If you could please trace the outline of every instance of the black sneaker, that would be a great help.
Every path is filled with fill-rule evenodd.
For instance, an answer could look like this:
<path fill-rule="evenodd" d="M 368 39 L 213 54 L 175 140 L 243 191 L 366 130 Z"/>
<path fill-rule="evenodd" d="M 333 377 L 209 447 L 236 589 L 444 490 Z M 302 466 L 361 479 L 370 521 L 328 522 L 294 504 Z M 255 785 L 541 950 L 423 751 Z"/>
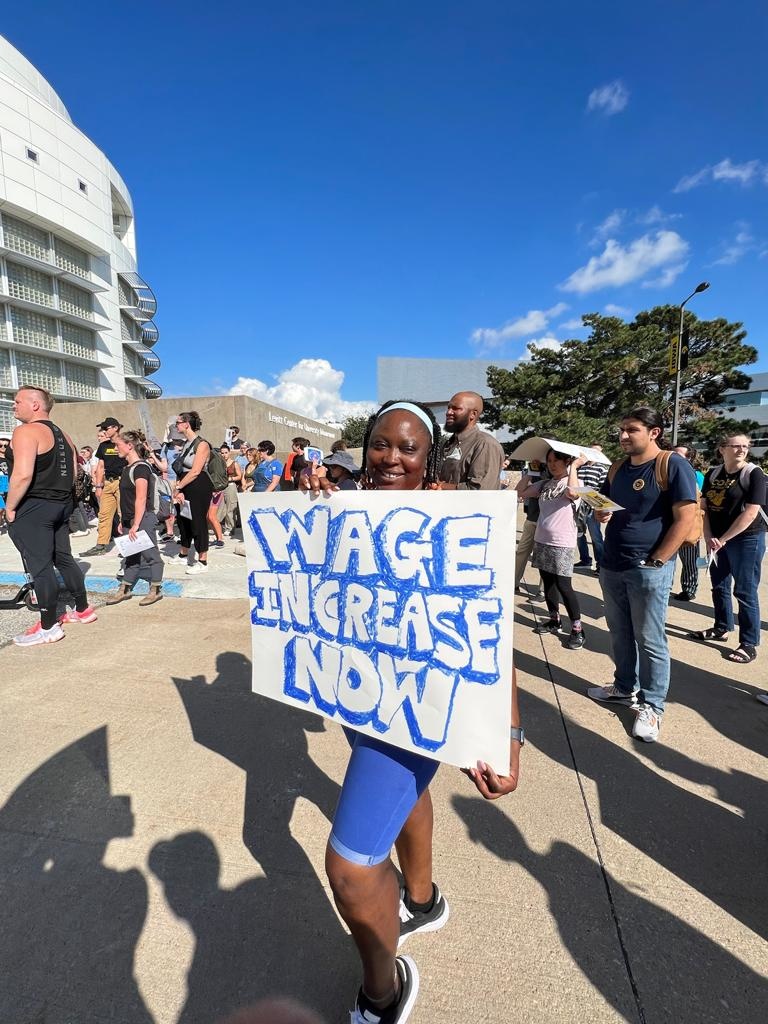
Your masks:
<path fill-rule="evenodd" d="M 684 591 L 671 595 L 674 599 L 679 601 L 688 602 L 695 600 L 695 595 L 696 594 Z"/>
<path fill-rule="evenodd" d="M 589 568 L 593 565 L 591 559 L 587 560 L 582 559 L 575 562 L 574 565 L 575 568 Z"/>
<path fill-rule="evenodd" d="M 400 993 L 396 1002 L 384 1010 L 372 1006 L 360 988 L 354 1009 L 350 1014 L 350 1024 L 403 1024 L 409 1018 L 416 1001 L 419 988 L 419 975 L 414 961 L 409 956 L 398 956 L 395 961 L 397 973 L 400 981 Z"/>
<path fill-rule="evenodd" d="M 223 540 L 219 541 L 220 540 L 215 540 L 211 542 L 210 546 L 213 547 L 217 548 L 221 548 L 225 547 L 225 544 Z"/>
<path fill-rule="evenodd" d="M 400 917 L 400 935 L 398 943 L 399 948 L 408 937 L 416 933 L 436 931 L 443 927 L 449 918 L 449 906 L 438 887 L 433 882 L 433 904 L 430 910 L 426 911 L 417 910 L 413 908 L 407 891 L 401 884 Z"/>
<path fill-rule="evenodd" d="M 536 634 L 557 634 L 562 632 L 560 620 L 550 619 L 538 624 L 532 631 Z"/>
<path fill-rule="evenodd" d="M 95 546 L 80 553 L 80 557 L 88 557 L 97 556 L 105 554 L 109 551 L 109 545 L 97 544 Z"/>
<path fill-rule="evenodd" d="M 568 639 L 565 645 L 569 650 L 578 650 L 584 647 L 585 643 L 584 629 L 579 630 L 572 630 Z"/>

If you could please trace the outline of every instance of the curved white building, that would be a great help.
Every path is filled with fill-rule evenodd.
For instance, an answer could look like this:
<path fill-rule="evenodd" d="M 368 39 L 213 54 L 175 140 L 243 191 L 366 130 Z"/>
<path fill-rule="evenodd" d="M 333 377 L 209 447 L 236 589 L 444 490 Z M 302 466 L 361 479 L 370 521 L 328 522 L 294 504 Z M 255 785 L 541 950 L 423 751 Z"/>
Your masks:
<path fill-rule="evenodd" d="M 152 318 L 158 306 L 151 290 L 138 274 L 132 201 L 125 184 L 105 155 L 76 127 L 53 88 L 21 54 L 0 35 L 0 430 L 9 430 L 16 424 L 11 411 L 11 397 L 19 383 L 39 384 L 61 401 L 159 398 L 163 390 L 148 377 L 161 366 L 152 349 L 159 336 Z"/>

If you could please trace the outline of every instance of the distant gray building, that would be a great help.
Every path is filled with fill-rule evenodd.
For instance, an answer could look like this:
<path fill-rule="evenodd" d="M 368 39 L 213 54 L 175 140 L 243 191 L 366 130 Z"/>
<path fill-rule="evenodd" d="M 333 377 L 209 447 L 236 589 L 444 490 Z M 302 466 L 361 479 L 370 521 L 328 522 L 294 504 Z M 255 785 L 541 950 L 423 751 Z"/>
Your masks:
<path fill-rule="evenodd" d="M 396 398 L 409 398 L 430 406 L 439 424 L 444 424 L 448 402 L 453 395 L 461 391 L 475 391 L 485 398 L 491 399 L 491 393 L 487 383 L 487 369 L 492 365 L 511 370 L 517 365 L 517 360 L 440 359 L 397 357 L 377 357 L 377 396 L 380 403 Z M 506 429 L 494 432 L 499 441 L 511 440 L 511 436 Z"/>
<path fill-rule="evenodd" d="M 752 420 L 760 423 L 760 430 L 755 432 L 753 454 L 762 455 L 768 448 L 768 373 L 756 373 L 751 375 L 752 379 L 749 389 L 741 391 L 732 390 L 725 393 L 722 403 L 719 407 L 725 415 L 731 418 Z"/>

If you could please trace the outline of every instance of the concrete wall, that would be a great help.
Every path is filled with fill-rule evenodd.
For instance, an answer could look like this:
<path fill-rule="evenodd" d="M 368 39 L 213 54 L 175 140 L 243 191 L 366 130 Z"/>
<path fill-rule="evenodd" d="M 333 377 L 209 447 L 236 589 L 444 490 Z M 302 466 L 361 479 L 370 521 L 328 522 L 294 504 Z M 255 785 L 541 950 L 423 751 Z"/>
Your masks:
<path fill-rule="evenodd" d="M 296 436 L 306 437 L 325 452 L 329 451 L 331 443 L 340 436 L 340 430 L 249 397 L 239 396 L 178 397 L 139 401 L 56 403 L 51 417 L 73 438 L 78 447 L 96 442 L 96 424 L 108 416 L 113 416 L 127 428 L 137 427 L 161 440 L 165 436 L 167 425 L 172 423 L 179 412 L 196 410 L 203 420 L 202 435 L 216 445 L 223 441 L 228 427 L 236 423 L 240 428 L 240 437 L 255 445 L 262 440 L 271 440 L 280 454 L 289 451 L 291 439 Z"/>

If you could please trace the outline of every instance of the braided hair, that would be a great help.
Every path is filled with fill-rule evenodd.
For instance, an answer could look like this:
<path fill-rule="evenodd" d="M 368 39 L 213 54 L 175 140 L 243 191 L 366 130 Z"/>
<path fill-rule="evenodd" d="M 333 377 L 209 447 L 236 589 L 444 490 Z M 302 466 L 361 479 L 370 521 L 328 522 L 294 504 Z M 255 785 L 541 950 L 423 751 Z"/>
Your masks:
<path fill-rule="evenodd" d="M 363 442 L 362 455 L 363 474 L 367 474 L 367 455 L 370 439 L 377 420 L 387 411 L 389 407 L 400 402 L 407 401 L 425 413 L 432 425 L 432 439 L 427 458 L 424 486 L 439 482 L 443 456 L 442 432 L 431 409 L 425 404 L 407 399 L 395 399 L 386 402 L 373 414 L 369 418 L 366 425 Z"/>
<path fill-rule="evenodd" d="M 127 443 L 131 444 L 141 459 L 147 459 L 150 448 L 146 437 L 144 433 L 138 429 L 121 431 L 119 435 L 120 439 Z"/>

